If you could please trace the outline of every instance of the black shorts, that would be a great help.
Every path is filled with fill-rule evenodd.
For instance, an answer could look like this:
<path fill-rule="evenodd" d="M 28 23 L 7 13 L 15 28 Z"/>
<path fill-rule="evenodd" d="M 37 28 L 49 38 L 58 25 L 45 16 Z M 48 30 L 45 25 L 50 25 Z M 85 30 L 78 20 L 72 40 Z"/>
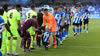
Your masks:
<path fill-rule="evenodd" d="M 68 30 L 69 26 L 69 24 L 66 25 L 65 23 L 64 26 L 60 27 L 60 31 L 59 29 L 60 32 L 64 30 L 62 29 L 64 29 Z"/>
<path fill-rule="evenodd" d="M 59 32 L 62 32 L 64 27 L 65 26 L 60 26 L 60 28 Z"/>
<path fill-rule="evenodd" d="M 79 25 L 82 26 L 82 22 L 81 20 Z"/>
<path fill-rule="evenodd" d="M 0 38 L 0 48 L 1 50 L 2 42 L 2 38 Z"/>
<path fill-rule="evenodd" d="M 64 27 L 67 31 L 69 28 L 69 24 L 66 25 L 65 23 Z"/>
<path fill-rule="evenodd" d="M 67 24 L 67 29 L 69 29 L 69 24 Z"/>
<path fill-rule="evenodd" d="M 79 23 L 73 23 L 73 25 L 79 27 Z"/>
<path fill-rule="evenodd" d="M 84 24 L 88 24 L 89 20 L 88 19 L 84 19 Z"/>

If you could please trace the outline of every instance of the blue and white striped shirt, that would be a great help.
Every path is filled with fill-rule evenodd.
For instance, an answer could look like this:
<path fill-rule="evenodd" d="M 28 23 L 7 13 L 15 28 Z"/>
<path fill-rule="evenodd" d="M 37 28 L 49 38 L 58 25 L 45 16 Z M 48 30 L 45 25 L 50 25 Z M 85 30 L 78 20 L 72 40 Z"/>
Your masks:
<path fill-rule="evenodd" d="M 69 24 L 70 14 L 70 12 L 66 12 L 65 15 L 66 17 L 67 15 L 67 20 L 66 18 L 67 24 Z"/>
<path fill-rule="evenodd" d="M 2 17 L 0 15 L 0 29 L 1 31 L 3 24 L 4 26 L 4 21 Z M 2 33 L 0 33 L 0 38 L 2 38 Z"/>
<path fill-rule="evenodd" d="M 43 42 L 47 42 L 48 43 L 50 35 L 50 32 L 48 31 L 46 32 L 44 32 Z"/>
<path fill-rule="evenodd" d="M 54 18 L 55 17 L 57 24 L 56 22 L 57 26 L 58 28 L 60 26 L 62 22 L 62 18 L 61 14 L 57 13 L 53 13 Z"/>
<path fill-rule="evenodd" d="M 84 13 L 83 15 L 83 19 L 88 19 L 88 13 Z"/>
<path fill-rule="evenodd" d="M 82 12 L 80 10 L 79 15 L 80 21 L 82 21 L 81 16 L 82 16 Z"/>
<path fill-rule="evenodd" d="M 2 17 L 0 15 L 0 27 L 4 25 L 4 21 Z"/>
<path fill-rule="evenodd" d="M 74 17 L 73 22 L 76 23 L 80 23 L 79 13 L 78 12 L 74 14 Z"/>

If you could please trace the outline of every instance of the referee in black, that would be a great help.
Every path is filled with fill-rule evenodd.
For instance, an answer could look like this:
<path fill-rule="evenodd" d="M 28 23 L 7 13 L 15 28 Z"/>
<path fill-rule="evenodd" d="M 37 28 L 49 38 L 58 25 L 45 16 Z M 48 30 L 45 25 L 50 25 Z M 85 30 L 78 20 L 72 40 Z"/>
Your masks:
<path fill-rule="evenodd" d="M 41 47 L 41 38 L 42 40 L 42 45 L 43 43 L 43 37 L 42 32 L 43 34 L 42 29 L 40 29 L 36 32 L 38 33 L 37 37 L 36 41 L 37 39 L 37 46 Z M 43 22 L 43 9 L 40 9 L 38 14 L 38 18 L 37 19 L 39 27 L 41 27 Z"/>

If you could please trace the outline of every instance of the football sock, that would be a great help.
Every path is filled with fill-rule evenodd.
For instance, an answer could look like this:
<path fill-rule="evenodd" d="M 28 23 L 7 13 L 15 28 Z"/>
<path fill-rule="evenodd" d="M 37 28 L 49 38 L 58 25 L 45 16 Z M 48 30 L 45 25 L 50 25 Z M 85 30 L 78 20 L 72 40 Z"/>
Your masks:
<path fill-rule="evenodd" d="M 66 31 L 64 31 L 64 38 L 66 35 Z"/>
<path fill-rule="evenodd" d="M 13 40 L 12 43 L 12 51 L 15 52 L 16 52 L 17 42 L 17 40 Z"/>
<path fill-rule="evenodd" d="M 87 28 L 87 33 L 88 31 L 88 26 Z"/>
<path fill-rule="evenodd" d="M 66 31 L 66 35 L 68 35 L 68 31 Z"/>
<path fill-rule="evenodd" d="M 50 38 L 49 40 L 49 46 L 50 44 Z"/>
<path fill-rule="evenodd" d="M 33 44 L 34 40 L 33 41 L 33 36 L 31 36 L 31 41 L 30 48 L 33 48 Z"/>
<path fill-rule="evenodd" d="M 63 33 L 62 31 L 62 37 L 66 36 L 65 35 L 64 31 Z"/>
<path fill-rule="evenodd" d="M 45 46 L 45 50 L 48 50 L 48 46 L 46 44 Z"/>
<path fill-rule="evenodd" d="M 53 36 L 53 39 L 55 45 L 56 43 L 56 36 Z"/>
<path fill-rule="evenodd" d="M 80 34 L 82 29 L 83 28 L 80 28 Z"/>
<path fill-rule="evenodd" d="M 73 28 L 73 32 L 75 33 L 75 28 Z"/>
<path fill-rule="evenodd" d="M 62 34 L 59 35 L 60 41 L 62 41 Z"/>
<path fill-rule="evenodd" d="M 85 25 L 83 28 L 85 32 Z"/>
<path fill-rule="evenodd" d="M 79 28 L 76 28 L 76 32 L 79 33 Z"/>
<path fill-rule="evenodd" d="M 7 39 L 6 45 L 7 51 L 10 51 L 10 40 Z"/>
<path fill-rule="evenodd" d="M 58 44 L 58 38 L 56 40 L 58 46 L 59 42 Z"/>

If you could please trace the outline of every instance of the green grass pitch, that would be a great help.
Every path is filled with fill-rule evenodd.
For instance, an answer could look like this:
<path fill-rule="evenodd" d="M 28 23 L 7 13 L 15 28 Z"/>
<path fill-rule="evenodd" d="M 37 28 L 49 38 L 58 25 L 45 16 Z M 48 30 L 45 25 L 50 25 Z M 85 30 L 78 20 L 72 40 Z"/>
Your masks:
<path fill-rule="evenodd" d="M 88 35 L 87 33 L 82 31 L 82 33 L 78 36 L 74 37 L 73 35 L 72 26 L 70 26 L 69 32 L 69 36 L 68 37 L 63 43 L 63 45 L 59 45 L 57 49 L 54 49 L 52 45 L 52 48 L 47 51 L 45 51 L 44 47 L 38 48 L 40 47 L 34 47 L 37 49 L 31 52 L 32 53 L 27 53 L 23 52 L 23 49 L 19 47 L 20 39 L 19 37 L 18 39 L 17 52 L 18 52 L 20 56 L 100 56 L 100 19 L 90 19 L 89 24 L 89 31 Z"/>

